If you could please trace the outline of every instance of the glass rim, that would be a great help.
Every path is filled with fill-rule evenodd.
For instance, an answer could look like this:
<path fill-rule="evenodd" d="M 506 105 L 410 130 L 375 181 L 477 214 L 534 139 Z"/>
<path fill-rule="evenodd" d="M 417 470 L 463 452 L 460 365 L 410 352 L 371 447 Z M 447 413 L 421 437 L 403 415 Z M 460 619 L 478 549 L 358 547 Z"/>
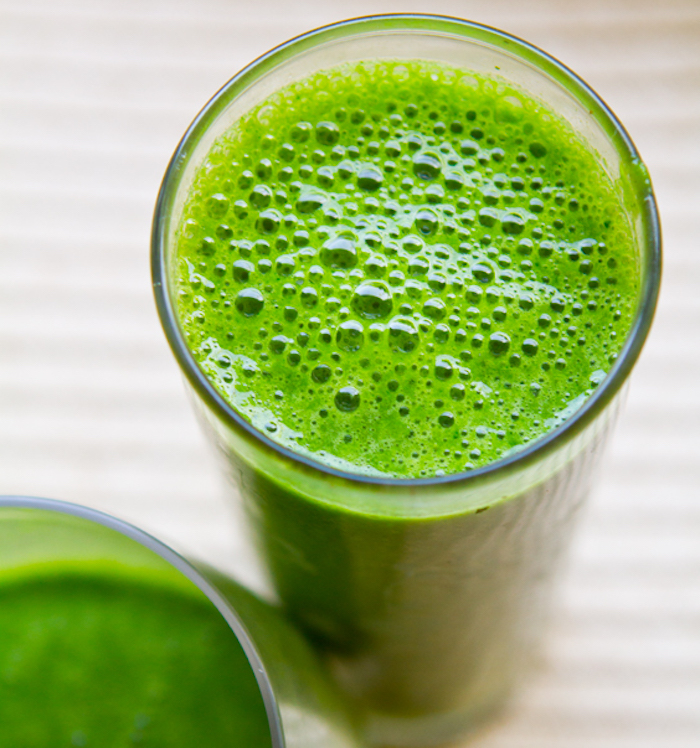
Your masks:
<path fill-rule="evenodd" d="M 245 438 L 297 467 L 351 484 L 392 488 L 446 487 L 463 483 L 465 488 L 530 465 L 546 457 L 584 431 L 620 391 L 640 354 L 653 320 L 661 279 L 661 237 L 658 210 L 651 182 L 647 181 L 645 190 L 638 189 L 644 221 L 644 243 L 640 266 L 643 281 L 636 313 L 618 356 L 605 378 L 577 411 L 558 426 L 519 450 L 476 469 L 422 478 L 406 478 L 356 473 L 332 467 L 273 441 L 239 414 L 214 387 L 196 361 L 185 341 L 169 291 L 166 229 L 168 212 L 179 183 L 180 170 L 187 163 L 190 148 L 227 105 L 263 75 L 294 56 L 325 41 L 382 31 L 451 33 L 468 41 L 486 41 L 502 51 L 507 50 L 552 78 L 589 109 L 590 114 L 615 142 L 616 151 L 633 163 L 643 163 L 630 135 L 602 98 L 574 72 L 554 57 L 522 39 L 492 27 L 455 17 L 427 14 L 384 14 L 353 18 L 317 28 L 288 40 L 255 59 L 224 84 L 203 107 L 186 131 L 170 160 L 159 191 L 152 224 L 151 255 L 154 295 L 161 323 L 172 351 L 189 383 L 217 417 Z"/>
<path fill-rule="evenodd" d="M 273 748 L 284 748 L 286 744 L 284 738 L 278 700 L 273 690 L 269 676 L 255 644 L 247 629 L 232 606 L 210 581 L 180 554 L 155 537 L 133 525 L 106 513 L 81 505 L 66 501 L 29 496 L 0 495 L 0 508 L 33 509 L 67 515 L 106 527 L 134 541 L 163 559 L 196 586 L 215 607 L 224 619 L 241 646 L 255 677 L 265 707 Z"/>

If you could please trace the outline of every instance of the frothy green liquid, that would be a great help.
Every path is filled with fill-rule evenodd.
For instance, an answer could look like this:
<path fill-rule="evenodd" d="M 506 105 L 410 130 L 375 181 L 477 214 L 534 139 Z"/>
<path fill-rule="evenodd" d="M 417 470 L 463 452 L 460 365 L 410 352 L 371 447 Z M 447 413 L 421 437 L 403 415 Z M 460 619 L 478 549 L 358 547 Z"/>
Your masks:
<path fill-rule="evenodd" d="M 280 90 L 238 122 L 212 149 L 195 178 L 178 234 L 178 311 L 188 342 L 201 368 L 234 408 L 272 440 L 331 466 L 361 473 L 414 477 L 461 472 L 492 462 L 544 435 L 576 411 L 605 376 L 625 340 L 637 304 L 639 270 L 628 215 L 598 158 L 554 112 L 503 81 L 421 61 L 376 61 L 329 69 Z"/>
<path fill-rule="evenodd" d="M 194 746 L 237 746 L 255 748 L 270 747 L 270 734 L 262 699 L 251 668 L 235 636 L 213 606 L 145 580 L 142 584 L 100 574 L 65 572 L 58 569 L 50 576 L 0 584 L 0 745 L 4 748 L 67 746 L 190 748 Z"/>

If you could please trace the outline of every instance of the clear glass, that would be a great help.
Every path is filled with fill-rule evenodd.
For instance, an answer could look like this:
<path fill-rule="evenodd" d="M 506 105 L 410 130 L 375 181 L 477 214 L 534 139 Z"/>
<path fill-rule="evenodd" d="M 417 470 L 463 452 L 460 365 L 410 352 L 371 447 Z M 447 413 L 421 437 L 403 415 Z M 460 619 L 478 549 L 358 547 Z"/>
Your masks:
<path fill-rule="evenodd" d="M 652 321 L 660 279 L 660 239 L 658 217 L 649 178 L 627 133 L 599 97 L 568 69 L 538 49 L 501 32 L 460 20 L 433 16 L 399 15 L 357 19 L 311 32 L 264 55 L 228 82 L 203 109 L 181 141 L 167 172 L 159 196 L 153 227 L 153 269 L 156 300 L 166 335 L 188 383 L 194 405 L 213 443 L 220 449 L 237 484 L 262 561 L 290 614 L 326 653 L 338 681 L 365 708 L 367 736 L 375 744 L 415 746 L 444 743 L 460 737 L 506 702 L 541 640 L 554 580 L 579 510 L 590 489 L 608 435 L 622 400 L 624 385 L 642 347 Z M 330 468 L 275 444 L 236 413 L 209 382 L 187 348 L 175 307 L 175 234 L 194 173 L 214 141 L 244 114 L 282 86 L 340 62 L 372 58 L 432 60 L 483 73 L 494 71 L 546 103 L 572 124 L 608 172 L 632 221 L 641 276 L 641 292 L 632 329 L 610 373 L 586 403 L 567 421 L 518 453 L 471 472 L 426 479 L 386 479 L 356 475 Z"/>
<path fill-rule="evenodd" d="M 0 585 L 12 581 L 37 578 L 48 573 L 54 568 L 90 571 L 98 561 L 100 568 L 111 567 L 125 580 L 146 578 L 161 585 L 207 601 L 219 611 L 237 638 L 249 661 L 258 683 L 268 717 L 273 748 L 352 748 L 358 744 L 352 719 L 315 653 L 278 610 L 257 598 L 239 585 L 208 567 L 197 568 L 164 544 L 134 527 L 102 513 L 69 503 L 29 497 L 0 496 Z"/>

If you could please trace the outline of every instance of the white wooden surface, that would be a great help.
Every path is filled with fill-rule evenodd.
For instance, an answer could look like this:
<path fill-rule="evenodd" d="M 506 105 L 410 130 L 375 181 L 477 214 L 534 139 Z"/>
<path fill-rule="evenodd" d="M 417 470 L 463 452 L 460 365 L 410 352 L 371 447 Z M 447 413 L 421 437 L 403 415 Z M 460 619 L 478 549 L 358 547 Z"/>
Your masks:
<path fill-rule="evenodd" d="M 356 15 L 407 10 L 457 15 L 499 27 L 539 45 L 576 70 L 604 97 L 628 127 L 652 173 L 662 213 L 666 247 L 664 289 L 654 330 L 635 375 L 627 410 L 614 441 L 604 478 L 579 533 L 543 668 L 507 718 L 472 742 L 478 748 L 698 748 L 700 737 L 700 1 L 435 0 L 431 2 L 295 0 L 0 0 L 0 491 L 63 498 L 106 510 L 253 581 L 217 469 L 198 431 L 156 317 L 149 284 L 148 245 L 152 205 L 169 156 L 193 116 L 213 92 L 243 65 L 275 44 L 315 26 Z"/>

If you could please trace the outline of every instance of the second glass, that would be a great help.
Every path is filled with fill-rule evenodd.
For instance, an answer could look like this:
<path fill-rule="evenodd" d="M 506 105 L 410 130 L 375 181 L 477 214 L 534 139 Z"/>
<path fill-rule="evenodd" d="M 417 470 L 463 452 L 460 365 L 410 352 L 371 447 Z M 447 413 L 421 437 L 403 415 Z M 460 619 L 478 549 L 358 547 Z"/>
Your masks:
<path fill-rule="evenodd" d="M 136 704 L 147 713 L 151 706 L 159 716 L 154 732 L 132 738 L 133 742 L 168 740 L 168 712 L 183 709 L 183 725 L 207 735 L 252 735 L 272 748 L 359 748 L 354 719 L 317 656 L 281 613 L 211 567 L 192 564 L 167 546 L 132 525 L 86 507 L 49 499 L 0 495 L 0 595 L 10 611 L 19 611 L 24 629 L 14 638 L 5 613 L 2 644 L 3 664 L 11 663 L 0 682 L 0 695 L 19 712 L 11 714 L 15 728 L 2 726 L 23 745 L 64 745 L 68 725 L 91 725 L 95 734 L 75 733 L 71 745 L 91 745 L 93 738 L 115 741 L 125 732 L 125 724 L 104 724 L 104 714 L 127 719 Z M 234 682 L 224 694 L 239 701 L 207 712 L 197 700 L 203 696 L 191 685 L 221 687 L 217 672 L 190 673 L 192 682 L 173 683 L 173 672 L 181 674 L 173 660 L 162 659 L 162 647 L 175 652 L 189 640 L 181 634 L 191 612 L 191 603 L 208 622 L 203 641 L 217 629 L 211 618 L 222 618 L 239 644 L 230 643 L 229 651 L 212 655 L 226 658 Z M 158 607 L 169 604 L 170 627 L 154 635 L 151 621 L 148 664 L 138 668 L 138 647 L 128 637 L 145 624 L 127 604 L 132 599 L 139 601 L 146 592 L 146 605 L 159 616 Z M 255 698 L 245 694 L 253 679 L 268 720 L 269 740 L 262 726 L 253 721 L 241 725 L 241 716 L 256 705 Z M 115 606 L 127 602 L 123 614 L 111 628 L 103 625 L 111 604 Z M 140 696 L 126 707 L 123 700 L 130 687 Z M 51 608 L 58 595 L 68 607 L 64 609 Z M 124 659 L 123 669 L 114 666 L 114 651 Z M 179 662 L 187 662 L 196 655 L 187 650 Z M 36 707 L 31 719 L 21 723 L 21 715 L 30 716 L 31 704 Z M 179 701 L 167 688 L 182 688 Z M 76 649 L 64 647 L 73 635 Z M 223 713 L 227 720 L 222 726 L 215 718 Z M 80 702 L 71 713 L 70 697 Z M 9 746 L 4 732 L 0 744 Z M 177 735 L 177 746 L 187 739 Z M 101 651 L 110 644 L 113 652 Z"/>
<path fill-rule="evenodd" d="M 548 55 L 506 34 L 458 20 L 426 16 L 389 16 L 354 20 L 310 33 L 270 52 L 232 79 L 206 106 L 183 139 L 166 174 L 156 210 L 153 239 L 154 284 L 159 311 L 169 342 L 189 383 L 193 401 L 209 435 L 222 452 L 239 493 L 263 563 L 289 613 L 326 654 L 344 691 L 365 707 L 368 738 L 375 744 L 402 746 L 441 744 L 462 736 L 505 703 L 541 641 L 553 585 L 579 509 L 588 494 L 608 434 L 616 416 L 627 379 L 651 325 L 660 276 L 660 241 L 653 193 L 628 135 L 598 97 L 578 78 Z M 333 469 L 279 446 L 249 424 L 218 394 L 188 349 L 175 307 L 176 234 L 194 173 L 217 138 L 246 113 L 283 85 L 334 65 L 370 58 L 425 59 L 486 74 L 494 71 L 549 105 L 575 128 L 590 149 L 597 153 L 632 217 L 636 246 L 629 250 L 639 257 L 641 292 L 629 337 L 609 374 L 585 404 L 563 424 L 519 452 L 471 472 L 424 479 L 374 478 Z"/>

